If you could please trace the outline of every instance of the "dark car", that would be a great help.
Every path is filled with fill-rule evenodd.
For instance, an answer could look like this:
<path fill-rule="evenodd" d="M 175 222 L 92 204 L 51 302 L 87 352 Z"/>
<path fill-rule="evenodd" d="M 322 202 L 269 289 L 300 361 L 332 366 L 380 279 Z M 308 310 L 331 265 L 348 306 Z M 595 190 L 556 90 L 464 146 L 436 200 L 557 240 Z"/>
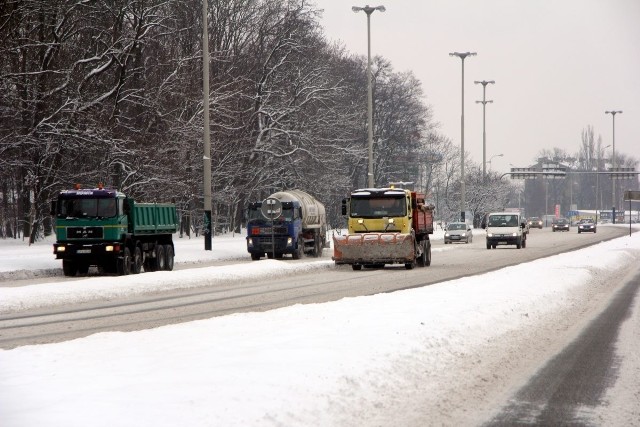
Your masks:
<path fill-rule="evenodd" d="M 597 229 L 595 222 L 591 219 L 582 219 L 578 224 L 578 233 L 585 232 L 591 232 L 596 233 L 596 227 Z"/>
<path fill-rule="evenodd" d="M 543 224 L 542 220 L 538 217 L 530 217 L 527 222 L 530 229 L 531 228 L 537 228 L 541 229 L 543 228 Z"/>
<path fill-rule="evenodd" d="M 559 219 L 554 220 L 552 224 L 552 230 L 553 232 L 558 231 L 570 231 L 570 223 L 567 219 L 563 218 L 559 218 Z"/>

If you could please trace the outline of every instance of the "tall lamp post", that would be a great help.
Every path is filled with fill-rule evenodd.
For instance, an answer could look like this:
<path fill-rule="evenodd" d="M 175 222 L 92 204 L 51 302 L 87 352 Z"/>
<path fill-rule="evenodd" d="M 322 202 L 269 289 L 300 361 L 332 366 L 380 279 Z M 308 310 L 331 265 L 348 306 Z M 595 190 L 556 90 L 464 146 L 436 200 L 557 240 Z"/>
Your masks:
<path fill-rule="evenodd" d="M 209 62 L 208 35 L 207 0 L 202 0 L 203 30 L 202 36 L 203 40 L 202 46 L 203 50 L 203 112 L 204 116 L 203 137 L 203 174 L 204 208 L 204 230 L 205 250 L 212 250 L 212 238 L 211 215 L 212 210 L 211 177 L 211 155 L 209 113 Z"/>
<path fill-rule="evenodd" d="M 612 140 L 612 167 L 613 173 L 615 173 L 616 165 L 615 142 L 615 115 L 623 112 L 620 110 L 612 110 L 610 111 L 605 111 L 605 114 L 611 114 L 612 116 L 613 131 Z M 614 179 L 612 174 L 612 206 L 614 210 L 616 206 L 616 179 Z M 612 209 L 612 222 L 615 223 L 615 213 Z"/>
<path fill-rule="evenodd" d="M 503 157 L 503 154 L 496 154 L 498 155 L 494 155 L 490 157 L 490 160 L 489 160 L 485 163 L 489 163 L 489 166 L 491 170 L 491 166 L 493 158 L 498 157 Z"/>
<path fill-rule="evenodd" d="M 372 117 L 372 86 L 371 63 L 371 49 L 370 26 L 370 17 L 373 12 L 377 10 L 383 13 L 386 9 L 383 5 L 374 7 L 367 5 L 363 7 L 352 6 L 352 11 L 355 12 L 364 11 L 367 16 L 367 46 L 368 50 L 367 59 L 367 84 L 368 102 L 367 106 L 368 120 L 368 185 L 370 188 L 374 187 L 373 156 L 373 140 Z"/>
<path fill-rule="evenodd" d="M 601 150 L 598 150 L 597 166 L 596 175 L 596 225 L 598 221 L 598 211 L 600 207 L 601 203 L 600 199 L 600 203 L 598 198 L 600 193 L 599 180 L 600 167 L 601 157 L 600 155 L 602 150 L 605 150 L 610 147 L 611 147 L 611 145 L 607 145 Z M 600 198 L 601 199 L 601 195 Z"/>
<path fill-rule="evenodd" d="M 478 54 L 475 52 L 467 52 L 461 53 L 457 52 L 449 53 L 450 56 L 455 56 L 461 58 L 462 68 L 462 76 L 461 80 L 462 84 L 462 102 L 461 125 L 461 202 L 460 207 L 461 215 L 461 219 L 464 223 L 465 219 L 466 202 L 465 187 L 464 164 L 465 149 L 464 148 L 464 62 L 465 58 L 469 56 L 474 56 Z"/>
<path fill-rule="evenodd" d="M 482 84 L 483 88 L 483 97 L 482 101 L 476 101 L 476 103 L 482 103 L 483 107 L 483 180 L 486 176 L 486 133 L 485 128 L 486 111 L 485 111 L 487 103 L 492 103 L 492 100 L 486 100 L 486 86 L 489 84 L 495 84 L 495 81 L 491 80 L 492 81 L 488 81 L 482 80 L 484 81 L 474 81 L 475 84 Z"/>

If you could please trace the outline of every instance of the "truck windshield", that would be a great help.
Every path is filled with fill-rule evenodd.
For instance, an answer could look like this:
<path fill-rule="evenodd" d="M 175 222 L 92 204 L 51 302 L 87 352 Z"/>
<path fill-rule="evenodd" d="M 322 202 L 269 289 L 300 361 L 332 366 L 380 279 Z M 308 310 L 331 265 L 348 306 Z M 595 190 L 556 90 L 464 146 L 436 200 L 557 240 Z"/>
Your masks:
<path fill-rule="evenodd" d="M 77 218 L 82 217 L 112 217 L 116 216 L 116 200 L 112 198 L 67 198 L 63 199 L 60 199 L 57 205 L 57 217 L 73 217 Z"/>
<path fill-rule="evenodd" d="M 247 211 L 247 217 L 248 221 L 255 221 L 259 220 L 263 221 L 268 220 L 262 213 L 261 208 L 249 207 Z M 275 218 L 275 221 L 289 221 L 294 220 L 295 210 L 292 208 L 283 207 L 281 215 L 277 218 Z"/>
<path fill-rule="evenodd" d="M 406 216 L 406 207 L 405 198 L 401 196 L 402 197 L 370 197 L 366 198 L 358 197 L 352 197 L 351 200 L 350 213 L 351 217 L 367 217 L 371 218 L 384 217 L 399 217 Z"/>

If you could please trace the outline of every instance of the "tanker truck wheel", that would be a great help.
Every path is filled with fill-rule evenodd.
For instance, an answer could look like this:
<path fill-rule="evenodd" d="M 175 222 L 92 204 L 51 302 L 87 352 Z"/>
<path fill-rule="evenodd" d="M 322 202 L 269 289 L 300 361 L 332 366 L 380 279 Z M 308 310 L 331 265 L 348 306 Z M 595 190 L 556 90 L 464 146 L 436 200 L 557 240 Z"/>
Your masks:
<path fill-rule="evenodd" d="M 295 251 L 294 251 L 292 255 L 293 259 L 300 259 L 303 257 L 304 253 L 304 242 L 302 238 L 299 238 L 297 243 L 297 247 Z"/>
<path fill-rule="evenodd" d="M 322 256 L 323 246 L 321 241 L 319 235 L 316 234 L 314 242 L 314 250 L 313 255 L 316 257 L 320 257 Z"/>

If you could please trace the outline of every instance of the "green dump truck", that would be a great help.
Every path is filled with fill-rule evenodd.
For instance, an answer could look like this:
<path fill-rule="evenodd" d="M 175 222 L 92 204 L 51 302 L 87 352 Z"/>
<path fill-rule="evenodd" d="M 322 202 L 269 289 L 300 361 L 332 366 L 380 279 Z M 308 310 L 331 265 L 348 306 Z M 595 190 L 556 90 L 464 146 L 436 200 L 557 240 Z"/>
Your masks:
<path fill-rule="evenodd" d="M 178 219 L 175 205 L 167 203 L 138 203 L 121 192 L 100 186 L 94 189 L 83 189 L 78 186 L 72 190 L 63 190 L 51 204 L 51 213 L 55 218 L 56 242 L 53 246 L 55 257 L 62 260 L 64 276 L 74 276 L 78 274 L 87 274 L 90 266 L 97 266 L 100 272 L 122 275 L 135 274 L 145 271 L 172 270 L 174 263 L 174 248 L 172 236 L 178 229 Z"/>

